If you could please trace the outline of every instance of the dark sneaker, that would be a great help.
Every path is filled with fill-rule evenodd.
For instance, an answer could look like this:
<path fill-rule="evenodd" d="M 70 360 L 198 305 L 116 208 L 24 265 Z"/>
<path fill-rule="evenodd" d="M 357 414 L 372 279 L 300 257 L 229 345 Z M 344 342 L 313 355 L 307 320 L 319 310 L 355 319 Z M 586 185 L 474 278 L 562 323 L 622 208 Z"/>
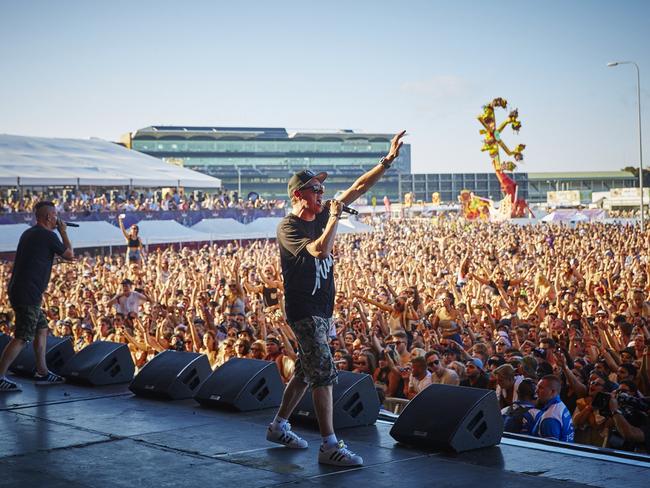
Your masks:
<path fill-rule="evenodd" d="M 61 384 L 65 382 L 64 378 L 49 371 L 46 375 L 41 375 L 37 373 L 34 376 L 35 384 L 40 385 L 50 385 Z"/>
<path fill-rule="evenodd" d="M 10 380 L 5 377 L 0 379 L 0 392 L 18 392 L 22 391 L 19 385 L 16 383 Z"/>

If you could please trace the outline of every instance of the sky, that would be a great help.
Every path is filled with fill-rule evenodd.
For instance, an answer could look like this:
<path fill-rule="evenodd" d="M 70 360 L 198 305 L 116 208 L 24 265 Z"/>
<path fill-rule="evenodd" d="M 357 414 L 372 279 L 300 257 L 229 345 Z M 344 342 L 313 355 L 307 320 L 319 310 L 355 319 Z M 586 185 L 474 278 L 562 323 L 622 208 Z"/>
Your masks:
<path fill-rule="evenodd" d="M 118 140 L 122 134 L 151 125 L 267 126 L 294 129 L 351 129 L 364 132 L 395 132 L 406 128 L 412 149 L 412 172 L 491 172 L 490 158 L 482 151 L 477 117 L 483 105 L 496 97 L 507 98 L 510 108 L 518 108 L 523 127 L 518 135 L 506 130 L 502 138 L 511 148 L 520 142 L 527 145 L 519 171 L 616 171 L 639 162 L 636 71 L 630 64 L 607 69 L 608 61 L 633 60 L 640 66 L 643 139 L 650 155 L 650 2 L 626 0 L 410 1 L 259 1 L 227 2 L 218 0 L 152 1 L 58 1 L 0 0 L 0 133 L 40 136 Z M 507 113 L 497 111 L 497 122 Z"/>

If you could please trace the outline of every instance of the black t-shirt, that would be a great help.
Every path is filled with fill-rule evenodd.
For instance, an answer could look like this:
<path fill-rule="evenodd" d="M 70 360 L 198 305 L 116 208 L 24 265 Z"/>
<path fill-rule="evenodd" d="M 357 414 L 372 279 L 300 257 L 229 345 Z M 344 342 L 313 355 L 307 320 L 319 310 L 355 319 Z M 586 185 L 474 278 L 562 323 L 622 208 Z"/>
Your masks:
<path fill-rule="evenodd" d="M 309 316 L 318 316 L 328 318 L 332 316 L 335 292 L 333 275 L 334 271 L 334 261 L 331 255 L 325 259 L 314 258 L 305 247 L 320 236 L 323 232 L 329 217 L 329 211 L 326 207 L 313 221 L 305 221 L 294 215 L 290 214 L 281 220 L 277 230 L 277 237 L 280 250 L 281 264 L 284 281 L 286 308 L 287 319 L 291 321 L 296 321 Z"/>
<path fill-rule="evenodd" d="M 498 295 L 499 294 L 497 284 L 492 280 L 491 279 L 488 285 L 487 285 L 492 291 L 494 295 Z M 503 291 L 507 291 L 510 285 L 510 280 L 503 280 L 502 285 Z"/>
<path fill-rule="evenodd" d="M 460 382 L 460 386 L 474 387 L 475 388 L 489 389 L 489 379 L 486 374 L 480 374 L 475 384 L 471 384 L 469 379 L 464 380 Z"/>
<path fill-rule="evenodd" d="M 279 302 L 278 293 L 278 289 L 274 287 L 272 288 L 266 287 L 264 286 L 262 290 L 262 295 L 263 303 L 265 307 L 269 307 L 277 305 Z"/>
<path fill-rule="evenodd" d="M 49 282 L 54 255 L 62 255 L 66 249 L 56 233 L 36 224 L 21 235 L 17 249 L 12 273 L 8 288 L 8 295 L 12 305 L 41 305 L 43 294 L 47 287 Z"/>

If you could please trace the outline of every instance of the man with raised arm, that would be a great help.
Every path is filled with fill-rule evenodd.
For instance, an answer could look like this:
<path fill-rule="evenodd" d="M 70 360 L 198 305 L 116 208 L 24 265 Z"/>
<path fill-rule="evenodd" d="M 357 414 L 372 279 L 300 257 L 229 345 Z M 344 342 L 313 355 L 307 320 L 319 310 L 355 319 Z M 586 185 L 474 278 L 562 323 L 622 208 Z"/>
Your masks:
<path fill-rule="evenodd" d="M 392 137 L 389 152 L 377 165 L 357 179 L 352 186 L 343 193 L 339 200 L 324 201 L 324 183 L 328 173 L 303 170 L 293 175 L 288 182 L 288 195 L 291 200 L 292 211 L 279 224 L 277 234 L 284 283 L 287 320 L 297 338 L 299 349 L 294 375 L 287 385 L 279 411 L 267 430 L 267 440 L 293 448 L 307 448 L 307 442 L 291 431 L 288 419 L 306 391 L 310 386 L 322 439 L 318 459 L 320 463 L 341 466 L 352 466 L 364 464 L 362 458 L 348 449 L 343 442 L 338 440 L 334 432 L 332 386 L 337 380 L 337 373 L 328 343 L 328 338 L 333 325 L 332 316 L 335 295 L 333 250 L 338 223 L 344 205 L 349 205 L 371 188 L 389 168 L 399 154 L 405 130 Z"/>

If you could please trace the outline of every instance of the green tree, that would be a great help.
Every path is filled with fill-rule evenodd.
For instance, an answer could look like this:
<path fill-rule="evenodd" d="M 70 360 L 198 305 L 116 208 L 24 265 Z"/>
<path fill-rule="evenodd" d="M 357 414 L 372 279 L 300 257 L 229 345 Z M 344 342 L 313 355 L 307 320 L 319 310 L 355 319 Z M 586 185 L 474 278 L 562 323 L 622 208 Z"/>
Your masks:
<path fill-rule="evenodd" d="M 634 178 L 638 178 L 639 174 L 639 169 L 638 167 L 630 166 L 626 166 L 621 170 L 631 173 L 636 177 Z M 644 186 L 646 186 L 650 185 L 650 170 L 644 168 L 643 171 L 643 182 Z"/>

